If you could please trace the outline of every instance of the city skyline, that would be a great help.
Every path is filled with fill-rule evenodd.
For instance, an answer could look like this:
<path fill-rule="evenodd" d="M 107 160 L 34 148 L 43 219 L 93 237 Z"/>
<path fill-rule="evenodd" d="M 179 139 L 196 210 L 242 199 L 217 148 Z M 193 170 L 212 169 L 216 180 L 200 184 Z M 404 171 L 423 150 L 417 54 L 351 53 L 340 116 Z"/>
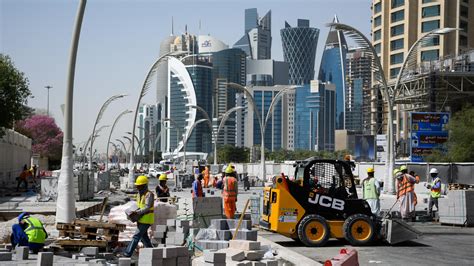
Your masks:
<path fill-rule="evenodd" d="M 121 1 L 112 5 L 110 1 L 95 1 L 89 3 L 86 12 L 79 47 L 74 106 L 74 144 L 86 140 L 93 125 L 93 120 L 104 100 L 114 94 L 127 93 L 128 97 L 112 104 L 104 115 L 104 119 L 112 119 L 119 113 L 127 108 L 132 109 L 136 102 L 140 86 L 149 67 L 158 56 L 160 42 L 171 33 L 171 17 L 174 16 L 174 31 L 179 34 L 184 32 L 185 25 L 192 34 L 210 34 L 231 46 L 240 38 L 243 31 L 244 10 L 249 7 L 264 11 L 272 10 L 272 59 L 283 61 L 281 40 L 278 33 L 284 26 L 284 20 L 294 21 L 298 18 L 310 19 L 314 27 L 320 28 L 322 36 L 328 33 L 324 24 L 331 21 L 332 16 L 336 14 L 345 22 L 355 25 L 367 34 L 370 30 L 370 1 L 297 1 L 295 6 L 293 1 L 280 1 L 276 3 L 264 1 L 225 2 L 205 1 L 199 3 L 159 1 L 161 2 L 140 1 L 134 5 Z M 58 125 L 63 128 L 63 121 L 60 106 L 64 101 L 68 55 L 73 22 L 78 2 L 42 1 L 25 1 L 1 1 L 0 6 L 0 52 L 11 56 L 16 65 L 30 79 L 30 88 L 35 98 L 29 100 L 29 105 L 35 108 L 46 109 L 46 85 L 54 86 L 50 91 L 50 110 Z M 131 130 L 132 116 L 126 116 L 118 124 L 114 132 L 114 139 Z M 142 103 L 153 103 L 157 100 L 155 93 L 149 91 Z M 99 138 L 96 143 L 99 151 L 105 150 L 105 139 Z M 209 3 L 209 8 L 198 14 L 194 13 L 195 8 Z M 361 20 L 358 16 L 354 16 L 354 9 L 364 13 L 368 20 Z M 165 16 L 159 16 L 164 8 L 180 12 L 167 12 Z M 337 7 L 342 3 L 353 8 L 342 10 Z M 316 72 L 321 55 L 319 51 L 316 56 Z M 226 10 L 235 10 L 238 12 L 226 12 Z"/>

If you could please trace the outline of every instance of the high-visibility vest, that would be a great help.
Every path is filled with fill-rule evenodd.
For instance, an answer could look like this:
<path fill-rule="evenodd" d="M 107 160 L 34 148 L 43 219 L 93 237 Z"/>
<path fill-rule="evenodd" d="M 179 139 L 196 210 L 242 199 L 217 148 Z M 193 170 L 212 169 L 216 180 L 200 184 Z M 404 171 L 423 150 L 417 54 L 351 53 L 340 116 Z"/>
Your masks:
<path fill-rule="evenodd" d="M 414 184 L 410 182 L 406 175 L 404 173 L 402 180 L 399 182 L 398 187 L 398 195 L 399 197 L 408 193 L 412 191 L 414 191 Z"/>
<path fill-rule="evenodd" d="M 438 177 L 437 177 L 432 181 L 431 188 L 431 197 L 434 198 L 439 198 L 441 195 L 441 186 L 438 188 L 432 188 L 437 184 L 435 183 L 441 182 L 440 178 Z"/>
<path fill-rule="evenodd" d="M 234 177 L 226 176 L 225 179 L 223 193 L 222 193 L 224 200 L 233 200 L 237 199 L 237 183 L 235 178 Z"/>
<path fill-rule="evenodd" d="M 44 230 L 43 225 L 40 220 L 34 217 L 29 217 L 23 220 L 27 223 L 27 227 L 24 231 L 28 237 L 28 242 L 30 243 L 34 243 L 45 244 L 46 234 Z"/>
<path fill-rule="evenodd" d="M 153 224 L 154 222 L 154 207 L 152 206 L 149 211 L 149 212 L 144 214 L 139 218 L 138 222 L 144 224 Z M 143 195 L 140 195 L 140 193 L 137 193 L 136 198 L 137 205 L 139 209 L 143 209 L 146 208 L 146 198 L 149 192 L 150 194 L 151 192 L 147 190 Z"/>
<path fill-rule="evenodd" d="M 375 183 L 375 178 L 373 177 L 365 180 L 364 179 L 363 186 L 363 195 L 364 199 L 378 199 L 379 197 L 378 189 L 376 188 Z"/>

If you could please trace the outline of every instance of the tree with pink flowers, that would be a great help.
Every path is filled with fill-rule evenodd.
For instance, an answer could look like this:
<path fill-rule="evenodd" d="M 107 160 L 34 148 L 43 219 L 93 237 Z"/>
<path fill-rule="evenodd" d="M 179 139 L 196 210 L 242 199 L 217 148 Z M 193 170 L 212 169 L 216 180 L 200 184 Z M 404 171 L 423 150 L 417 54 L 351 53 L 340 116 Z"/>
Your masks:
<path fill-rule="evenodd" d="M 15 130 L 20 133 L 31 138 L 32 140 L 32 152 L 39 154 L 43 157 L 47 157 L 51 160 L 60 160 L 62 153 L 63 133 L 57 125 L 52 117 L 44 115 L 34 115 L 24 120 L 18 121 L 15 126 Z"/>

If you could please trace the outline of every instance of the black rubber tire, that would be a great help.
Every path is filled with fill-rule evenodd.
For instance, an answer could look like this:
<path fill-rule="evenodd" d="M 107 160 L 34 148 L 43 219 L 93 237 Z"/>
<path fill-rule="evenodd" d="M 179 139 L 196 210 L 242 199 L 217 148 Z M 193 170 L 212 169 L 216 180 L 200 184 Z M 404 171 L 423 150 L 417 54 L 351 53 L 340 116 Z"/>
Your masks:
<path fill-rule="evenodd" d="M 348 217 L 345 221 L 343 225 L 343 229 L 344 237 L 351 245 L 356 246 L 362 246 L 370 244 L 375 240 L 376 236 L 376 229 L 374 223 L 370 217 L 366 215 L 362 214 L 355 214 Z M 353 234 L 353 226 L 357 226 L 356 222 L 361 222 L 366 224 L 370 229 L 369 234 L 362 239 L 359 239 L 359 236 Z M 368 228 L 362 228 L 360 225 L 356 230 L 361 233 L 360 237 L 365 236 L 362 234 L 366 233 Z"/>
<path fill-rule="evenodd" d="M 318 215 L 313 214 L 307 216 L 302 219 L 298 227 L 298 236 L 301 242 L 305 245 L 309 247 L 317 247 L 324 246 L 330 237 L 330 232 L 329 227 L 326 221 L 326 219 Z M 317 240 L 312 240 L 308 237 L 307 233 L 307 227 L 314 223 L 314 222 L 319 223 L 323 230 L 323 235 Z M 312 228 L 312 233 L 315 234 L 319 233 L 316 228 Z"/>

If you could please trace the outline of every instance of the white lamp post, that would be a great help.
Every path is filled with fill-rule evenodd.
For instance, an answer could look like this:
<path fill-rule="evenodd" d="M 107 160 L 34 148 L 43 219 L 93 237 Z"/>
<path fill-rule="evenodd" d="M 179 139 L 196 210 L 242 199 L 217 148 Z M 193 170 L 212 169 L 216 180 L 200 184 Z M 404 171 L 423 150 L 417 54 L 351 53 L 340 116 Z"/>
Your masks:
<path fill-rule="evenodd" d="M 131 110 L 125 110 L 116 117 L 116 119 L 115 119 L 109 134 L 108 139 L 106 151 L 106 171 L 108 171 L 108 164 L 109 146 L 110 140 L 114 129 L 117 123 L 120 119 L 123 116 L 129 113 L 133 113 L 132 112 Z"/>

